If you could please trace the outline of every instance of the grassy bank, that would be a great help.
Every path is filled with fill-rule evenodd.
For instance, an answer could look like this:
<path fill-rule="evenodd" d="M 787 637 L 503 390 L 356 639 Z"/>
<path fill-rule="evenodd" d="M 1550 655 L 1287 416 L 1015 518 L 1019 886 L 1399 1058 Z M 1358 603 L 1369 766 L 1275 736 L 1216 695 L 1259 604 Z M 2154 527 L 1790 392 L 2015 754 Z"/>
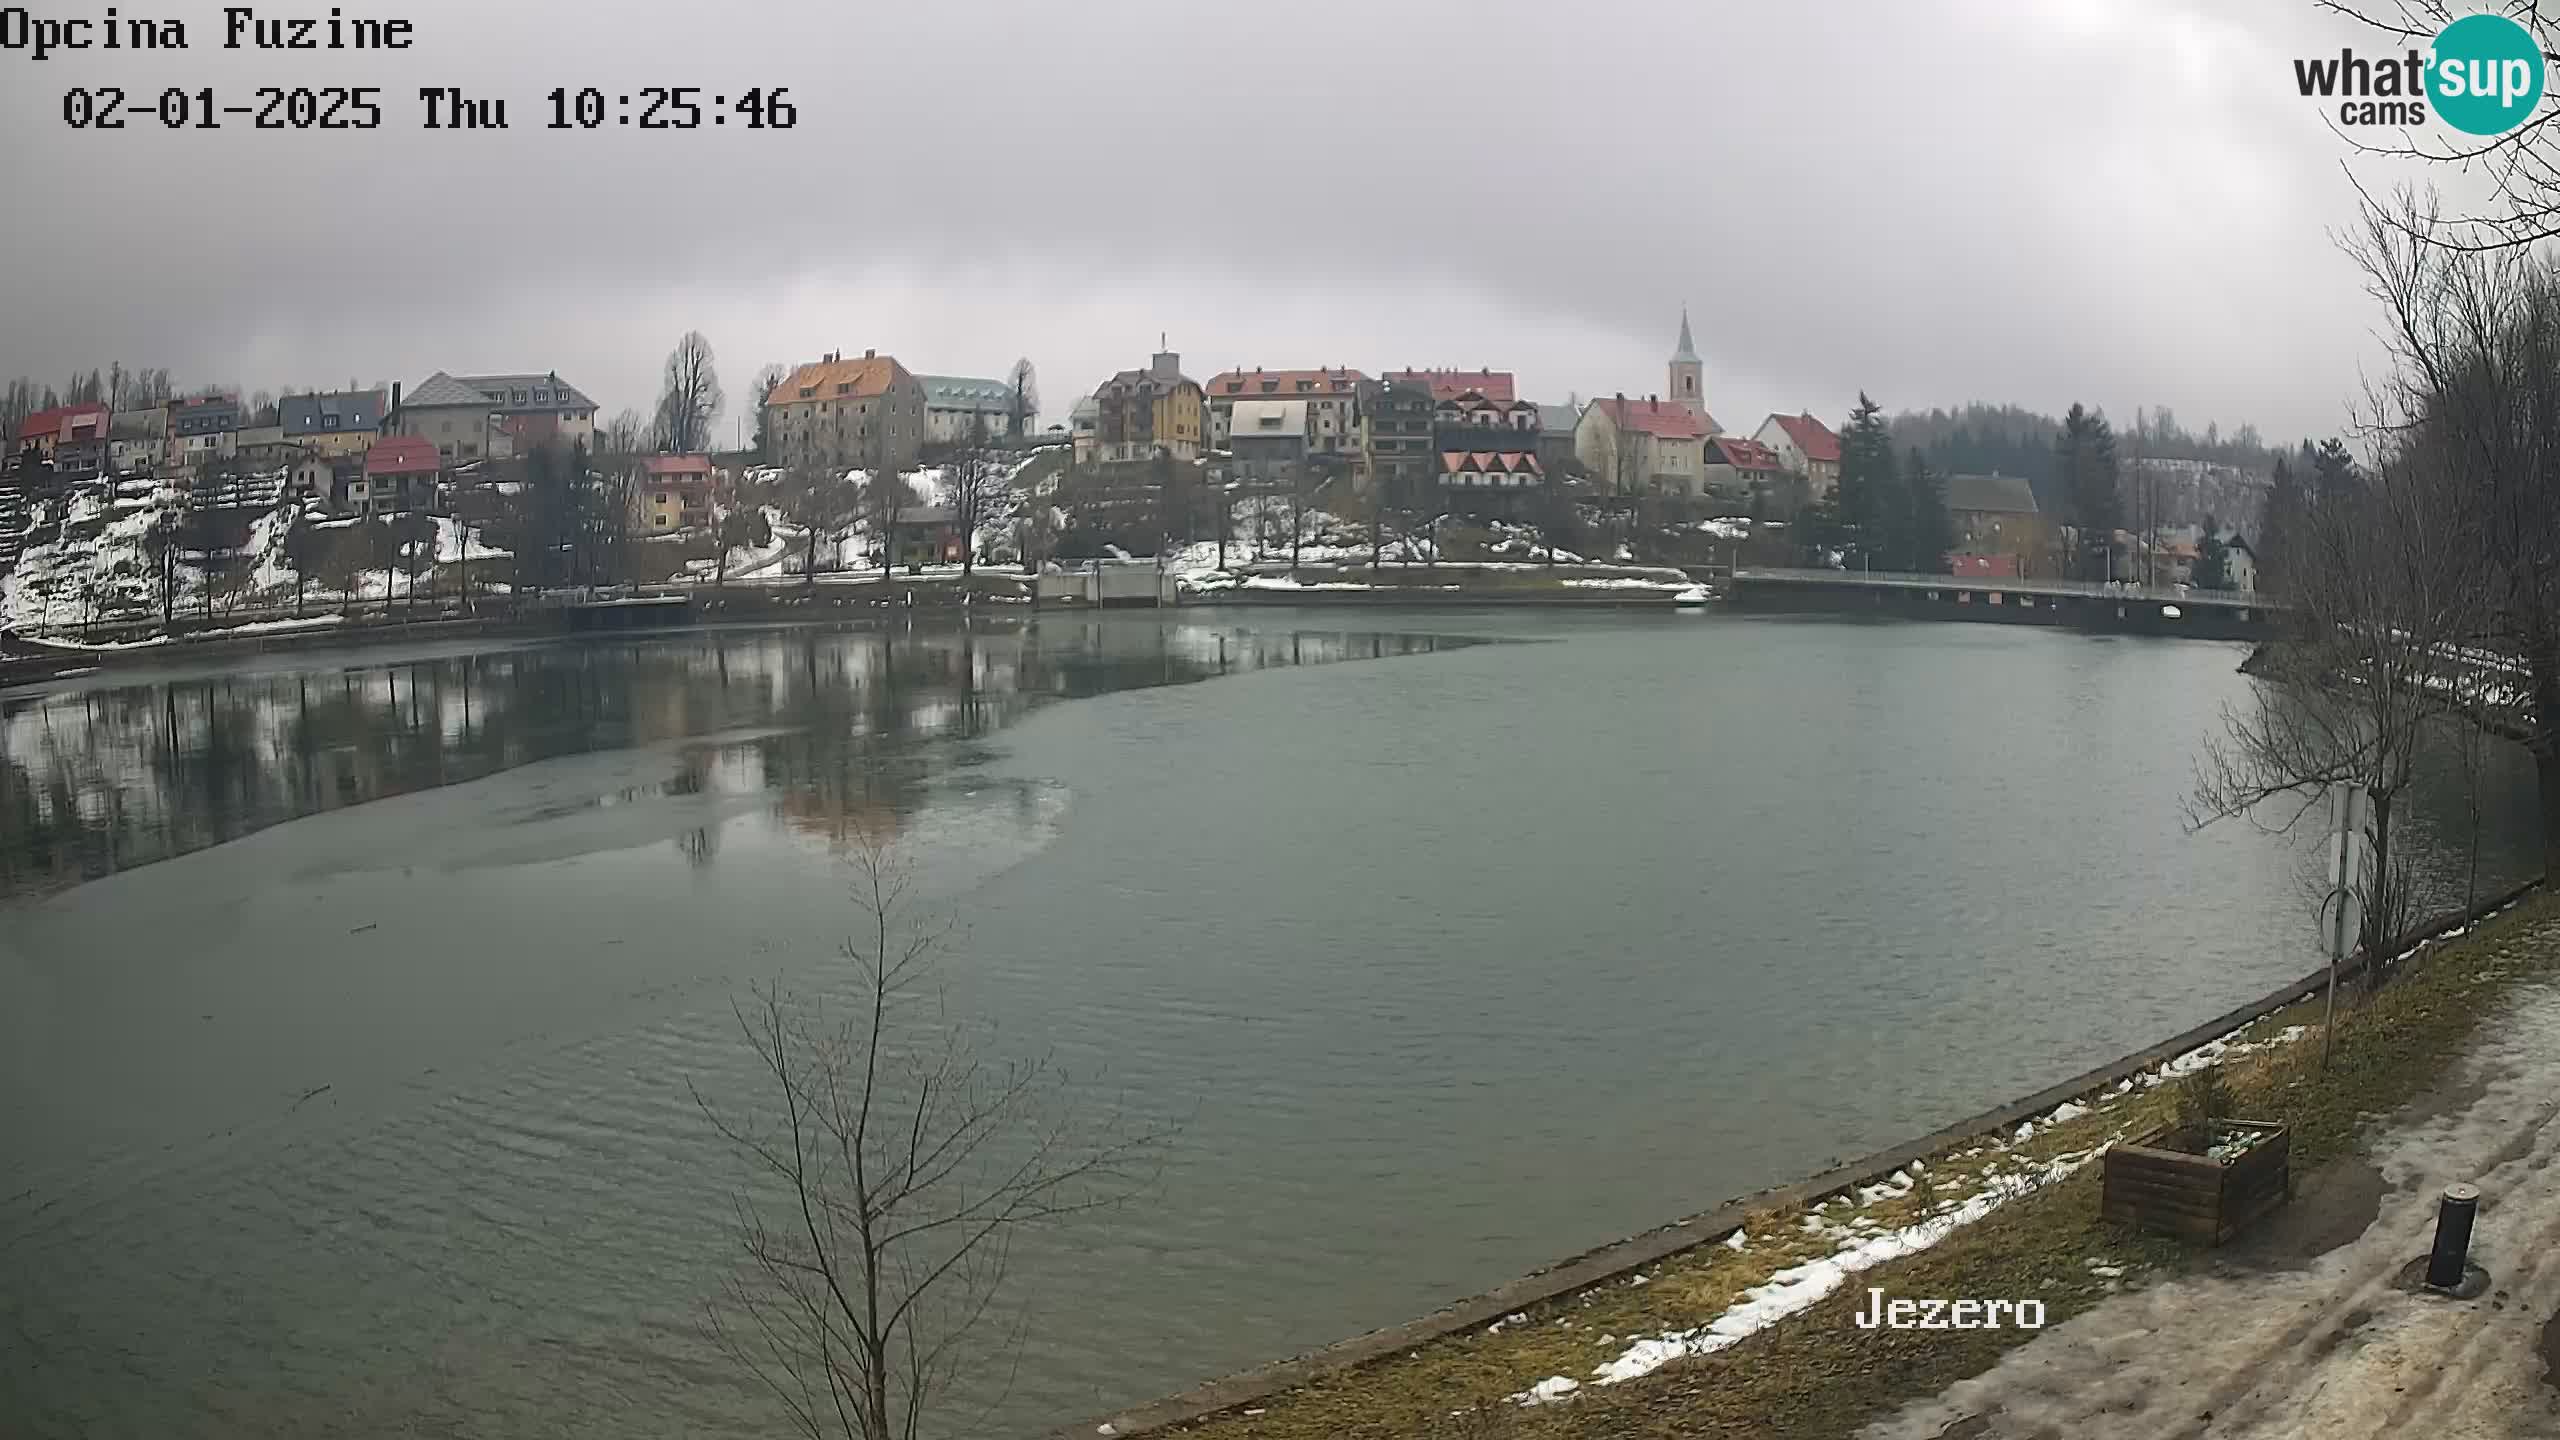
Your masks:
<path fill-rule="evenodd" d="M 1860 1330 L 1852 1321 L 1870 1285 L 1894 1295 L 2040 1298 L 2055 1325 L 2114 1291 L 2203 1263 L 2205 1256 L 2098 1221 L 2099 1166 L 2089 1160 L 2110 1140 L 2163 1121 L 2174 1111 L 2174 1085 L 2135 1083 L 2069 1108 L 2031 1133 L 1957 1142 L 1892 1183 L 1789 1212 L 1761 1212 L 1744 1225 L 1740 1247 L 1708 1243 L 1626 1278 L 1173 1432 L 1206 1440 L 1342 1440 L 1346 1437 L 1752 1436 L 1783 1440 L 1825 1440 L 1990 1366 L 2004 1349 L 2033 1337 L 2020 1329 L 1926 1332 Z M 2289 1123 L 2296 1176 L 2356 1150 L 2363 1125 L 2402 1106 L 2432 1085 L 2513 985 L 2560 973 L 2560 903 L 2540 897 L 2420 955 L 2403 975 L 2342 1018 L 2334 1065 L 2321 1069 L 2317 998 L 2256 1022 L 2237 1038 L 2226 1061 L 2244 1115 Z M 1921 1223 L 2006 1176 L 2013 1179 L 2079 1167 L 2021 1194 L 1919 1253 L 1867 1268 L 1809 1307 L 1714 1353 L 1673 1361 L 1636 1380 L 1597 1386 L 1592 1373 L 1640 1338 L 1694 1330 L 1789 1268 L 1838 1254 L 1844 1244 Z M 1575 1378 L 1581 1387 L 1561 1403 L 1522 1408 L 1507 1398 L 1550 1376 Z"/>

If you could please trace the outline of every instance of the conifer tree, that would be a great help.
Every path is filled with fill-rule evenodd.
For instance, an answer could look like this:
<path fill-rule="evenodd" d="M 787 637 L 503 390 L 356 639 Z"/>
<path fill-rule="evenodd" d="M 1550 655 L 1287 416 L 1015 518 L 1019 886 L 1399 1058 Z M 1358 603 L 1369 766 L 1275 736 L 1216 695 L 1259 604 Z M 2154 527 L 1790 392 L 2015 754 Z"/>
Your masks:
<path fill-rule="evenodd" d="M 1891 440 L 1879 406 L 1863 392 L 1841 436 L 1840 475 L 1837 490 L 1838 517 L 1850 547 L 1867 561 L 1867 568 L 1892 568 L 1905 526 L 1897 494 L 1898 486 Z"/>
<path fill-rule="evenodd" d="M 1947 507 L 1943 477 L 1931 469 L 1919 447 L 1911 448 L 1902 469 L 1902 492 L 1908 520 L 1905 531 L 1907 554 L 1902 567 L 1918 573 L 1938 574 L 1947 571 L 1947 554 L 1953 547 L 1952 524 Z"/>
<path fill-rule="evenodd" d="M 2120 518 L 2115 449 L 2111 427 L 2103 416 L 2075 402 L 2065 417 L 2063 431 L 2056 444 L 2069 521 L 2079 534 L 2073 560 L 2079 579 L 2108 579 L 2109 557 Z"/>

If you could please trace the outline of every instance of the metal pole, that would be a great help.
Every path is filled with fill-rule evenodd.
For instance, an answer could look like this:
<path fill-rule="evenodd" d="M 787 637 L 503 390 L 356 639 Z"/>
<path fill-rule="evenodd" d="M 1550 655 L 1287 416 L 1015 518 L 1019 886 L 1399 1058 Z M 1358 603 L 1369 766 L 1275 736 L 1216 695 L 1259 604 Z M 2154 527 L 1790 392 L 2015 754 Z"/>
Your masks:
<path fill-rule="evenodd" d="M 2354 862 L 2360 793 L 2358 786 L 2340 786 L 2335 803 L 2339 818 L 2334 847 L 2333 884 L 2329 897 L 2338 907 L 2331 921 L 2326 998 L 2324 1005 L 2322 1068 L 2327 1071 L 2334 1048 L 2336 1001 L 2340 967 L 2348 951 L 2349 910 L 2353 895 Z"/>
<path fill-rule="evenodd" d="M 2467 1269 L 2467 1249 L 2478 1207 L 2479 1192 L 2475 1186 L 2459 1183 L 2447 1187 L 2442 1194 L 2435 1237 L 2424 1282 L 2434 1289 L 2453 1290 L 2461 1285 Z"/>

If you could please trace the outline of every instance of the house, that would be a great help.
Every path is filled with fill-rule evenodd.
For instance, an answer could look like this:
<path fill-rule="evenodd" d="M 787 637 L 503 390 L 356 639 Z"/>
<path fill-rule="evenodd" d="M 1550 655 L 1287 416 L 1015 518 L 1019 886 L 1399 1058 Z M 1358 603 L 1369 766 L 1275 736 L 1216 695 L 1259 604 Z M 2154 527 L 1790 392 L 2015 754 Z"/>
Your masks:
<path fill-rule="evenodd" d="M 1312 402 L 1304 399 L 1238 399 L 1228 405 L 1230 432 L 1226 447 L 1232 453 L 1236 477 L 1261 480 L 1285 480 L 1296 476 L 1311 451 Z"/>
<path fill-rule="evenodd" d="M 1810 497 L 1820 499 L 1836 492 L 1839 478 L 1840 446 L 1838 435 L 1808 412 L 1792 416 L 1771 414 L 1751 438 L 1777 453 L 1782 467 L 1807 479 Z"/>
<path fill-rule="evenodd" d="M 1545 472 L 1534 450 L 1517 449 L 1502 451 L 1443 451 L 1440 455 L 1440 480 L 1454 503 L 1461 503 L 1464 498 L 1485 495 L 1498 496 L 1507 502 L 1522 492 L 1535 492 L 1543 482 Z"/>
<path fill-rule="evenodd" d="M 893 564 L 907 566 L 958 564 L 964 559 L 966 544 L 957 524 L 955 512 L 948 507 L 906 506 L 898 509 L 894 518 Z"/>
<path fill-rule="evenodd" d="M 1594 400 L 1581 414 L 1576 434 L 1576 454 L 1603 492 L 1622 495 L 1646 494 L 1692 496 L 1702 494 L 1708 421 L 1696 411 L 1653 395 L 1637 401 L 1623 396 Z"/>
<path fill-rule="evenodd" d="M 113 412 L 109 427 L 109 467 L 118 476 L 149 473 L 162 461 L 168 412 L 162 407 L 152 408 Z"/>
<path fill-rule="evenodd" d="M 1580 417 L 1580 406 L 1570 403 L 1560 405 L 1539 404 L 1540 432 L 1537 449 L 1543 467 L 1551 468 L 1575 456 L 1575 437 Z"/>
<path fill-rule="evenodd" d="M 1019 399 L 1012 386 L 999 379 L 925 375 L 916 377 L 925 399 L 925 444 L 950 445 L 966 441 L 981 433 L 988 439 L 1019 438 L 1034 417 L 1019 414 Z"/>
<path fill-rule="evenodd" d="M 164 425 L 164 462 L 171 471 L 188 471 L 211 460 L 230 459 L 237 454 L 238 433 L 244 418 L 239 403 L 227 395 L 211 394 L 172 401 L 167 404 Z"/>
<path fill-rule="evenodd" d="M 360 476 L 349 488 L 349 508 L 368 514 L 421 512 L 433 508 L 441 465 L 440 451 L 432 439 L 421 435 L 398 435 L 377 440 L 366 452 Z"/>
<path fill-rule="evenodd" d="M 429 439 L 446 462 L 518 455 L 546 443 L 593 446 L 596 403 L 553 373 L 455 376 L 439 371 L 404 396 L 395 385 L 387 429 L 388 434 Z"/>
<path fill-rule="evenodd" d="M 1078 400 L 1070 412 L 1070 428 L 1073 464 L 1082 468 L 1097 463 L 1098 449 L 1099 404 L 1094 396 L 1088 395 Z"/>
<path fill-rule="evenodd" d="M 1406 379 L 1384 378 L 1363 382 L 1359 396 L 1362 441 L 1365 448 L 1367 475 L 1387 506 L 1410 509 L 1422 506 L 1435 494 L 1438 472 L 1437 451 L 1433 438 L 1435 404 L 1428 385 Z"/>
<path fill-rule="evenodd" d="M 1949 556 L 1950 573 L 1957 578 L 2018 578 L 2020 574 L 2018 558 L 2013 555 L 1955 554 Z"/>
<path fill-rule="evenodd" d="M 1952 539 L 1951 554 L 1960 563 L 1970 558 L 1991 558 L 2014 562 L 2009 574 L 2033 575 L 2052 550 L 2053 538 L 2026 478 L 1999 475 L 1957 474 L 1945 478 L 1945 497 Z"/>
<path fill-rule="evenodd" d="M 2245 538 L 2235 529 L 2222 531 L 2220 536 L 2224 549 L 2224 566 L 2228 589 L 2245 594 L 2254 594 L 2257 589 L 2258 562 L 2253 549 Z"/>
<path fill-rule="evenodd" d="M 1258 367 L 1252 371 L 1232 370 L 1213 377 L 1203 388 L 1209 411 L 1209 447 L 1229 449 L 1234 407 L 1246 400 L 1302 402 L 1306 407 L 1306 451 L 1314 455 L 1358 452 L 1359 393 L 1369 377 L 1352 369 L 1264 370 Z"/>
<path fill-rule="evenodd" d="M 633 461 L 631 477 L 633 524 L 644 533 L 666 533 L 681 529 L 706 527 L 710 522 L 715 473 L 708 454 L 643 456 Z"/>
<path fill-rule="evenodd" d="M 780 465 L 865 469 L 911 467 L 927 436 L 927 402 L 922 383 L 897 360 L 868 349 L 857 359 L 833 351 L 817 362 L 801 365 L 772 388 L 763 399 L 769 448 Z"/>
<path fill-rule="evenodd" d="M 1121 371 L 1095 391 L 1096 414 L 1095 462 L 1103 465 L 1149 461 L 1162 453 L 1183 464 L 1200 460 L 1206 450 L 1207 410 L 1204 388 L 1180 373 L 1180 354 L 1160 349 L 1146 368 Z"/>
<path fill-rule="evenodd" d="M 19 426 L 15 448 L 19 467 L 48 467 L 51 478 L 58 482 L 95 478 L 108 465 L 111 412 L 106 404 L 92 403 L 48 408 L 29 415 Z"/>
<path fill-rule="evenodd" d="M 1512 373 L 1487 370 L 1468 371 L 1439 369 L 1419 370 L 1386 371 L 1382 378 L 1391 381 L 1420 384 L 1430 390 L 1435 400 L 1451 397 L 1469 391 L 1477 392 L 1492 400 L 1508 403 L 1517 398 L 1515 377 Z"/>
<path fill-rule="evenodd" d="M 1775 450 L 1747 437 L 1718 435 L 1707 440 L 1703 448 L 1703 486 L 1707 493 L 1720 499 L 1746 499 L 1756 494 L 1764 495 L 1783 480 L 1786 472 Z"/>
<path fill-rule="evenodd" d="M 283 440 L 305 453 L 330 458 L 361 457 L 381 435 L 388 414 L 387 395 L 377 390 L 286 395 L 278 403 Z"/>
<path fill-rule="evenodd" d="M 296 449 L 288 443 L 282 424 L 244 425 L 234 436 L 235 454 L 245 460 L 273 463 L 289 463 Z"/>

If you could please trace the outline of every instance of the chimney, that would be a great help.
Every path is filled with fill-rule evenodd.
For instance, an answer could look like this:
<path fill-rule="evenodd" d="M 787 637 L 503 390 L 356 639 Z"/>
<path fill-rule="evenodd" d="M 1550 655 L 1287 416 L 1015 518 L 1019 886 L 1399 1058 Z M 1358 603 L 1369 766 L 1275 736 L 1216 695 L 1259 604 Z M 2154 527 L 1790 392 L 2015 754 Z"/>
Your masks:
<path fill-rule="evenodd" d="M 401 382 L 392 382 L 390 408 L 384 424 L 385 433 L 392 433 L 396 431 L 402 405 L 403 388 Z"/>

